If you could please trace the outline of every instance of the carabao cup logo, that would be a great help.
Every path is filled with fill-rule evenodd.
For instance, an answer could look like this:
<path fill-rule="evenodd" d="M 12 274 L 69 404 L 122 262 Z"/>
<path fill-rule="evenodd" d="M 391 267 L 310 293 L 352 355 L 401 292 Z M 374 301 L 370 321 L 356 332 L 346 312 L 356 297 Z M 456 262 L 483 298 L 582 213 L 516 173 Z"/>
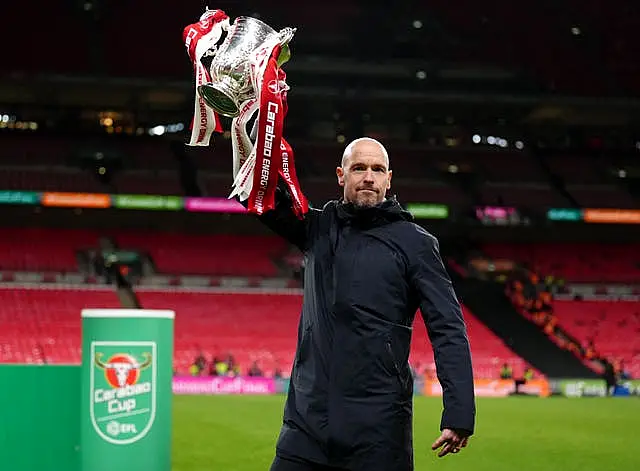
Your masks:
<path fill-rule="evenodd" d="M 91 343 L 91 357 L 93 361 L 91 367 L 91 418 L 95 430 L 102 439 L 113 444 L 124 445 L 133 443 L 143 438 L 152 426 L 155 418 L 156 396 L 156 342 L 109 342 L 97 341 Z"/>
<path fill-rule="evenodd" d="M 112 388 L 122 388 L 128 385 L 133 386 L 138 382 L 140 375 L 140 371 L 148 367 L 152 361 L 150 352 L 144 352 L 145 361 L 139 364 L 135 358 L 128 354 L 124 353 L 113 355 L 106 363 L 101 361 L 103 353 L 95 353 L 95 359 L 96 365 L 105 370 L 105 377 L 107 381 Z"/>

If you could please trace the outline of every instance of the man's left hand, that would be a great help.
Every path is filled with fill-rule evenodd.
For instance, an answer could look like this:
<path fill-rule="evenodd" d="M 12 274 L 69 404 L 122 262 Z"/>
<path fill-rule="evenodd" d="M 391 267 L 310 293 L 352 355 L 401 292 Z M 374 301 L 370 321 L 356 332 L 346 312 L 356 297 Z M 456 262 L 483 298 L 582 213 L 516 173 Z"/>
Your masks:
<path fill-rule="evenodd" d="M 463 448 L 467 446 L 469 434 L 466 431 L 460 430 L 447 429 L 445 428 L 438 439 L 433 443 L 432 448 L 433 451 L 440 449 L 437 457 L 443 457 L 450 453 L 458 453 Z"/>

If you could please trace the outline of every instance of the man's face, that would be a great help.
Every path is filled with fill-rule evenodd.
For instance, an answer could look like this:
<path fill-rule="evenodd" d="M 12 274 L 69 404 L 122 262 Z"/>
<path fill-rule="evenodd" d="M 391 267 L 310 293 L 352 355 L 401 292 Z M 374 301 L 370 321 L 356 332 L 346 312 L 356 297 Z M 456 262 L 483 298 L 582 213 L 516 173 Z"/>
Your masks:
<path fill-rule="evenodd" d="M 370 207 L 382 202 L 385 198 L 386 192 L 390 188 L 392 173 L 387 167 L 387 162 L 381 146 L 375 142 L 361 141 L 354 146 L 351 153 L 343 162 L 343 166 L 336 169 L 339 185 L 344 188 L 344 201 L 352 203 L 359 207 Z"/>

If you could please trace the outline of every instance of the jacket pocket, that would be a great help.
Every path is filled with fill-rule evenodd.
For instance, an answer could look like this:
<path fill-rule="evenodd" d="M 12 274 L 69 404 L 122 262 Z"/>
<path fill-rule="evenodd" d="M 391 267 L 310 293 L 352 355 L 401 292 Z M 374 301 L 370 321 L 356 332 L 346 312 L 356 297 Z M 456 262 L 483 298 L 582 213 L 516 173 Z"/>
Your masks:
<path fill-rule="evenodd" d="M 411 381 L 411 378 L 404 374 L 399 366 L 390 341 L 387 340 L 385 343 L 385 352 L 392 370 L 398 381 L 402 392 L 405 393 L 408 391 L 409 385 L 409 381 Z"/>
<path fill-rule="evenodd" d="M 385 344 L 385 348 L 388 359 L 390 363 L 390 365 L 395 374 L 400 377 L 401 376 L 399 368 L 392 349 L 391 343 L 388 340 Z"/>
<path fill-rule="evenodd" d="M 308 362 L 309 353 L 311 338 L 311 326 L 308 326 L 304 331 L 299 344 L 294 362 L 294 367 L 295 373 L 293 379 L 297 389 L 302 390 L 310 389 L 310 384 L 312 380 L 312 376 Z"/>
<path fill-rule="evenodd" d="M 307 326 L 303 332 L 296 354 L 295 361 L 296 365 L 304 363 L 304 362 L 308 356 L 309 345 L 311 333 L 311 326 Z"/>

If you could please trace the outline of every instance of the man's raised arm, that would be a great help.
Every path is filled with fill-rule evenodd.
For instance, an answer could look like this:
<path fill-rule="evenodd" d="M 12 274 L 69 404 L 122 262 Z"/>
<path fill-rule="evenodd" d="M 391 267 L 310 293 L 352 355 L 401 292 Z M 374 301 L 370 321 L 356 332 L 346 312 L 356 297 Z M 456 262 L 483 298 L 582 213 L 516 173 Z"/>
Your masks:
<path fill-rule="evenodd" d="M 307 247 L 308 238 L 317 217 L 320 211 L 315 209 L 310 208 L 306 215 L 301 219 L 296 216 L 293 211 L 293 203 L 287 187 L 282 180 L 279 180 L 275 193 L 275 209 L 265 212 L 263 215 L 257 216 L 259 220 L 277 234 L 304 252 Z M 243 206 L 247 207 L 248 201 L 243 201 Z"/>

